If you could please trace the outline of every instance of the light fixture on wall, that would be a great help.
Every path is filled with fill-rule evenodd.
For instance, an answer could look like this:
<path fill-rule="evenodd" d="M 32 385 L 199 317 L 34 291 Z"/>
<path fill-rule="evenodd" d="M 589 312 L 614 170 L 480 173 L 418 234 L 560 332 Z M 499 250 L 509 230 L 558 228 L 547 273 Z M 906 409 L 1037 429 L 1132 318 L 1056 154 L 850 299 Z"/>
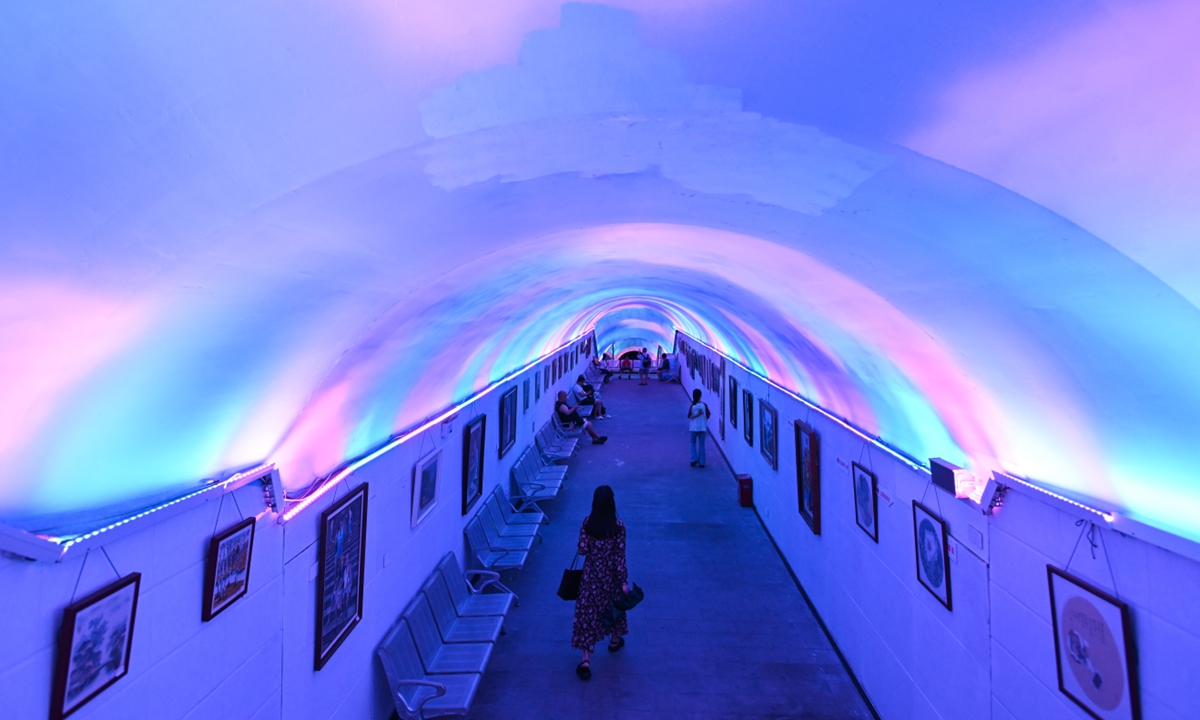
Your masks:
<path fill-rule="evenodd" d="M 976 479 L 969 471 L 940 458 L 930 458 L 932 481 L 935 486 L 957 498 L 971 498 L 976 486 Z"/>
<path fill-rule="evenodd" d="M 458 417 L 458 413 L 456 412 L 451 415 L 442 419 L 441 424 L 441 437 L 445 438 L 449 436 L 453 433 L 454 426 L 453 423 Z"/>

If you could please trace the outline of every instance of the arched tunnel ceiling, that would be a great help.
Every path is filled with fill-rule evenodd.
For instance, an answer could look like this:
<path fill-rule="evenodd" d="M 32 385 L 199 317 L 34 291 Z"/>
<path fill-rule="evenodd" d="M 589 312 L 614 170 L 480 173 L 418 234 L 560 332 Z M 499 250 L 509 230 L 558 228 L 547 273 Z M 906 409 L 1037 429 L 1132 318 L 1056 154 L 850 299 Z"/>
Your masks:
<path fill-rule="evenodd" d="M 859 22 L 862 4 L 624 2 L 631 10 L 532 1 L 504 3 L 350 4 L 293 13 L 225 2 L 200 10 L 55 3 L 4 10 L 0 87 L 12 101 L 2 122 L 4 229 L 1 233 L 0 516 L 26 527 L 182 489 L 228 469 L 273 460 L 292 490 L 605 319 L 622 318 L 632 340 L 662 341 L 679 326 L 915 456 L 955 458 L 982 472 L 998 468 L 1091 498 L 1195 538 L 1196 489 L 1200 332 L 1195 198 L 1200 152 L 1188 114 L 1196 103 L 1197 52 L 1173 39 L 1194 35 L 1199 15 L 1187 3 L 1019 4 L 983 15 L 931 5 Z M 1118 73 L 1078 72 L 1104 38 L 1128 61 Z M 870 91 L 900 73 L 909 90 Z M 1130 98 L 1157 102 L 1151 122 Z M 875 43 L 889 18 L 896 35 Z"/>

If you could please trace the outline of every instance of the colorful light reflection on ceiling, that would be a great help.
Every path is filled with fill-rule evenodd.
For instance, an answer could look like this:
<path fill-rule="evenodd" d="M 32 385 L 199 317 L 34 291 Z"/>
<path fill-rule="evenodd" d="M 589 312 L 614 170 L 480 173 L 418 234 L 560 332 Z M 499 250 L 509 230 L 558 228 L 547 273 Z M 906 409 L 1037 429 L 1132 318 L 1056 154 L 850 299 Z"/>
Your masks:
<path fill-rule="evenodd" d="M 917 458 L 943 456 L 984 473 L 995 468 L 1107 504 L 1197 539 L 1200 379 L 1198 211 L 1184 200 L 1200 191 L 1200 135 L 1191 123 L 1199 54 L 1180 38 L 1194 36 L 1200 16 L 1187 3 L 1119 3 L 1104 11 L 1071 3 L 1014 3 L 1003 11 L 910 5 L 908 15 L 851 23 L 856 4 L 813 12 L 766 3 L 623 2 L 628 10 L 528 0 L 506 3 L 347 4 L 337 10 L 303 9 L 281 24 L 275 10 L 219 2 L 200 11 L 39 4 L 0 9 L 0 87 L 16 109 L 0 119 L 0 190 L 5 198 L 0 275 L 0 518 L 30 528 L 169 495 L 230 469 L 271 460 L 293 491 L 593 326 L 603 346 L 666 346 L 679 327 Z M 1054 84 L 1108 38 L 1147 76 L 1176 63 L 1148 89 L 1126 77 L 1088 75 L 1074 101 Z M 1120 100 L 1134 87 L 1163 96 L 1155 115 L 1167 141 L 1130 135 L 1146 119 Z M 862 80 L 904 72 L 911 92 L 850 93 Z M 923 60 L 898 71 L 892 55 L 917 46 Z M 1120 148 L 1105 173 L 1095 172 L 1104 148 Z M 890 22 L 898 35 L 882 45 L 870 41 Z M 1098 120 L 1076 124 L 1069 108 L 1084 107 Z M 1044 182 L 1047 147 L 1053 150 L 1053 183 Z M 800 41 L 787 27 L 825 30 Z M 761 48 L 787 40 L 773 62 Z"/>

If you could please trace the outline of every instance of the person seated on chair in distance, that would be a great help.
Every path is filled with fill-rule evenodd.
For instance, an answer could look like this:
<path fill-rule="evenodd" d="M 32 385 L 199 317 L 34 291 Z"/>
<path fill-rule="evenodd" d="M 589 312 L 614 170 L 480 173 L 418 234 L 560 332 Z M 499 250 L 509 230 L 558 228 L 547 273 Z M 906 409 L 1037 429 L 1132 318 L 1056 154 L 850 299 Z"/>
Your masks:
<path fill-rule="evenodd" d="M 572 388 L 570 395 L 570 399 L 578 405 L 590 405 L 594 406 L 592 417 L 594 419 L 607 419 L 611 417 L 607 412 L 605 407 L 596 392 L 594 386 L 587 382 L 583 375 L 579 375 L 575 384 Z"/>
<path fill-rule="evenodd" d="M 580 416 L 577 410 L 578 406 L 569 405 L 566 391 L 558 391 L 555 411 L 561 423 L 569 427 L 582 427 L 591 437 L 594 444 L 603 444 L 609 437 L 598 435 L 591 423 Z"/>

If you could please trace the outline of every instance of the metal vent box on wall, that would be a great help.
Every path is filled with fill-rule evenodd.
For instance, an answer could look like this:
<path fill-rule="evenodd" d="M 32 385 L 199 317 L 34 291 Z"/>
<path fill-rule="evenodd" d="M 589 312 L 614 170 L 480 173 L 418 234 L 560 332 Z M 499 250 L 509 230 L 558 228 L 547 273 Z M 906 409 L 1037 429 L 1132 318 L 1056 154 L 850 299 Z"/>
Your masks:
<path fill-rule="evenodd" d="M 953 496 L 958 497 L 969 495 L 970 487 L 964 487 L 965 492 L 960 496 L 959 487 L 971 485 L 969 472 L 962 468 L 940 458 L 930 458 L 930 464 L 933 484 Z"/>

